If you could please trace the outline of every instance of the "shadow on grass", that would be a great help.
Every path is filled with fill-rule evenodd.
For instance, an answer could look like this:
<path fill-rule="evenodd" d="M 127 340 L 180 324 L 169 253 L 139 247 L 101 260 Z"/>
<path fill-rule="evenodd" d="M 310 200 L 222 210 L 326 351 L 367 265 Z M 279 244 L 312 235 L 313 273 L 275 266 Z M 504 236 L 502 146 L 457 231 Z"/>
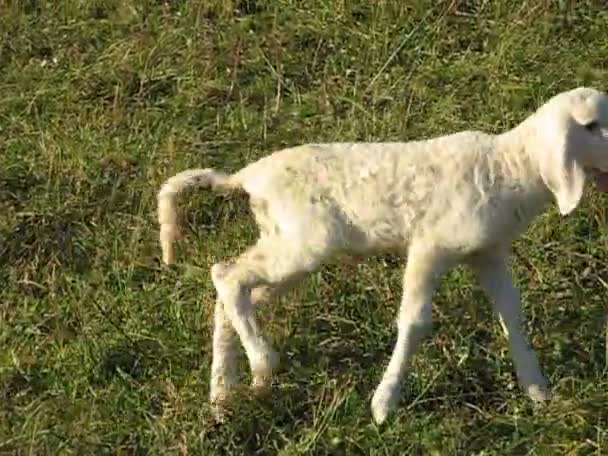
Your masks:
<path fill-rule="evenodd" d="M 135 380 L 140 381 L 146 380 L 158 375 L 162 369 L 164 362 L 163 349 L 159 342 L 151 339 L 141 339 L 143 340 L 125 341 L 113 346 L 103 354 L 97 367 L 91 374 L 91 383 L 100 386 L 108 383 L 117 376 L 124 374 Z"/>
<path fill-rule="evenodd" d="M 48 376 L 43 366 L 35 363 L 30 365 L 25 365 L 9 370 L 0 380 L 0 399 L 1 407 L 11 416 L 11 411 L 16 407 L 29 403 L 35 398 L 42 396 L 48 390 Z"/>
<path fill-rule="evenodd" d="M 0 269 L 10 266 L 24 268 L 28 266 L 38 269 L 53 263 L 62 268 L 78 272 L 88 271 L 93 253 L 92 249 L 79 241 L 86 229 L 85 224 L 79 221 L 81 217 L 77 213 L 55 213 L 39 214 L 33 213 L 22 216 L 0 243 Z"/>
<path fill-rule="evenodd" d="M 46 389 L 45 383 L 46 377 L 43 367 L 36 365 L 22 367 L 19 369 L 14 369 L 3 379 L 2 386 L 2 398 L 9 401 L 15 398 L 20 394 L 29 393 L 36 395 L 40 393 Z"/>
<path fill-rule="evenodd" d="M 140 202 L 129 193 L 129 184 L 137 175 L 139 169 L 135 163 L 126 159 L 118 160 L 110 157 L 99 163 L 97 179 L 82 179 L 71 176 L 67 176 L 62 179 L 55 190 L 64 195 L 60 206 L 20 214 L 12 226 L 4 228 L 0 235 L 0 271 L 14 268 L 29 269 L 33 272 L 40 272 L 50 265 L 59 269 L 80 273 L 88 272 L 97 252 L 94 241 L 98 224 L 117 211 L 133 212 L 133 208 Z M 9 204 L 19 208 L 28 202 L 29 195 L 40 179 L 24 171 L 7 178 L 0 178 L 0 197 L 5 196 Z"/>
<path fill-rule="evenodd" d="M 244 388 L 237 393 L 227 410 L 227 419 L 223 424 L 216 423 L 210 414 L 204 419 L 209 424 L 204 427 L 201 436 L 208 446 L 212 447 L 217 454 L 257 454 L 261 455 L 275 454 L 269 443 L 283 440 L 292 434 L 296 434 L 299 429 L 314 425 L 312 390 L 302 387 L 288 391 L 279 391 L 276 387 L 264 397 L 255 398 L 251 396 L 248 389 Z"/>
<path fill-rule="evenodd" d="M 30 195 L 34 190 L 42 181 L 40 177 L 22 168 L 12 167 L 9 174 L 6 170 L 0 177 L 0 201 L 4 204 L 11 206 L 18 210 L 22 209 L 26 205 Z"/>

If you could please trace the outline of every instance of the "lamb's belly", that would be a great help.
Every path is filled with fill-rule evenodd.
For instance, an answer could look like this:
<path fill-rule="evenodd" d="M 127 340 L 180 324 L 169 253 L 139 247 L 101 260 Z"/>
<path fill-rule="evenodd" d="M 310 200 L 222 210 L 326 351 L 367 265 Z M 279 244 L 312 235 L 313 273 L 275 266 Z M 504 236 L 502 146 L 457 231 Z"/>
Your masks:
<path fill-rule="evenodd" d="M 354 252 L 358 254 L 370 254 L 404 250 L 409 239 L 411 222 L 406 224 L 402 214 L 386 207 L 375 206 L 351 219 L 353 223 L 357 237 L 352 239 L 351 246 Z"/>
<path fill-rule="evenodd" d="M 509 244 L 525 230 L 526 224 L 515 217 L 506 217 L 490 213 L 486 214 L 477 214 L 473 216 L 465 217 L 446 217 L 438 220 L 432 224 L 427 224 L 426 230 L 421 230 L 426 236 L 429 243 L 436 243 L 452 251 L 466 255 L 480 251 L 490 249 Z"/>

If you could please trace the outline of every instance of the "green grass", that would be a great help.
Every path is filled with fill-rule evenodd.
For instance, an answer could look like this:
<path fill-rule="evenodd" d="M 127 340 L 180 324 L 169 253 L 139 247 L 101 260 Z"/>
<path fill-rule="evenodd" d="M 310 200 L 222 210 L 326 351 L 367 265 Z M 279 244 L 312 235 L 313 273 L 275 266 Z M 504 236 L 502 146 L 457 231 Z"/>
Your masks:
<path fill-rule="evenodd" d="M 257 402 L 244 396 L 236 405 L 232 421 L 222 427 L 214 426 L 207 403 L 213 288 L 208 277 L 210 264 L 244 250 L 256 234 L 245 203 L 206 193 L 183 198 L 190 232 L 179 248 L 178 267 L 160 268 L 154 197 L 163 179 L 184 168 L 212 166 L 231 171 L 279 147 L 319 141 L 407 140 L 472 128 L 495 132 L 512 127 L 552 94 L 584 84 L 604 89 L 608 80 L 608 12 L 602 2 L 480 1 L 391 1 L 206 0 L 202 2 L 39 1 L 0 2 L 0 454 L 277 454 L 284 455 L 495 454 L 608 454 L 608 369 L 604 344 L 608 252 L 607 197 L 589 192 L 576 214 L 563 219 L 552 207 L 515 246 L 515 274 L 524 299 L 529 332 L 557 397 L 545 408 L 535 409 L 515 385 L 509 349 L 487 302 L 465 270 L 455 270 L 446 277 L 436 297 L 435 330 L 415 358 L 398 412 L 381 428 L 372 423 L 368 403 L 388 359 L 395 337 L 393 321 L 400 295 L 401 259 L 376 257 L 363 264 L 326 267 L 296 291 L 262 312 L 266 331 L 281 351 L 283 369 L 271 397 Z"/>

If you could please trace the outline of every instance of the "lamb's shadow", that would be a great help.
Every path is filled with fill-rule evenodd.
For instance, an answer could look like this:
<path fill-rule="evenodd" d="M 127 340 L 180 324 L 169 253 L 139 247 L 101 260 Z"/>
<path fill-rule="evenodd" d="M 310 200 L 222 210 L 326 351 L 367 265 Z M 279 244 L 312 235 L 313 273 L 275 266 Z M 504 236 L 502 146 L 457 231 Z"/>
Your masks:
<path fill-rule="evenodd" d="M 212 440 L 214 448 L 226 448 L 225 453 L 218 454 L 233 454 L 231 448 L 237 447 L 247 454 L 275 454 L 266 446 L 267 442 L 284 440 L 285 436 L 295 433 L 303 426 L 311 426 L 314 420 L 314 399 L 310 390 L 302 384 L 287 391 L 274 387 L 265 397 L 252 397 L 248 389 L 245 385 L 237 392 L 225 410 L 225 421 L 220 423 L 215 420 L 210 411 L 205 418 L 207 425 L 204 431 L 207 439 Z"/>
<path fill-rule="evenodd" d="M 394 326 L 386 330 L 395 320 L 374 323 L 388 326 L 379 331 L 372 327 L 362 331 L 359 326 L 347 324 L 331 324 L 326 320 L 305 321 L 298 330 L 309 334 L 310 338 L 293 337 L 286 342 L 284 348 L 295 354 L 288 362 L 296 362 L 311 369 L 323 369 L 326 374 L 338 382 L 348 379 L 356 380 L 355 390 L 363 397 L 371 396 L 391 356 L 397 336 L 397 330 Z M 447 404 L 458 406 L 473 402 L 481 407 L 495 409 L 504 403 L 508 388 L 516 383 L 515 373 L 511 372 L 511 382 L 505 383 L 504 377 L 498 378 L 495 366 L 484 357 L 471 356 L 457 366 L 447 368 L 433 384 L 429 385 L 411 378 L 417 374 L 413 365 L 404 379 L 403 404 L 413 403 L 412 409 L 439 410 Z M 425 359 L 439 356 L 435 347 L 438 338 L 444 331 L 440 321 L 435 321 L 431 332 L 425 339 L 415 356 Z M 377 302 L 379 298 L 374 291 L 362 291 L 354 282 L 340 281 L 333 284 L 338 288 L 334 295 L 352 296 L 357 293 L 363 301 Z M 463 343 L 472 347 L 489 347 L 496 337 L 490 330 L 476 326 Z M 352 313 L 354 309 L 334 308 L 325 303 L 324 310 L 338 314 L 346 310 Z M 319 340 L 324 339 L 333 341 L 324 345 L 310 344 L 310 339 Z M 351 319 L 365 321 L 370 315 L 354 315 Z M 456 321 L 451 324 L 466 325 L 466 321 Z M 489 308 L 486 317 L 494 322 Z M 480 292 L 473 299 L 482 299 Z M 282 358 L 285 362 L 288 357 L 282 354 Z M 306 372 L 306 367 L 297 373 Z M 369 375 L 373 371 L 378 375 Z"/>
<path fill-rule="evenodd" d="M 571 377 L 583 380 L 592 380 L 597 378 L 598 374 L 605 371 L 608 360 L 606 356 L 606 331 L 608 331 L 605 306 L 588 306 L 585 310 L 575 309 L 567 309 L 562 312 L 561 318 L 554 318 L 548 336 L 552 342 L 552 346 L 547 348 L 542 356 L 544 368 L 550 376 L 555 371 L 559 372 L 561 377 Z"/>
<path fill-rule="evenodd" d="M 38 176 L 24 169 L 13 167 L 10 174 L 0 175 L 0 203 L 0 207 L 5 204 L 20 211 L 26 205 L 30 198 L 30 195 L 43 180 Z"/>
<path fill-rule="evenodd" d="M 89 377 L 92 384 L 105 385 L 118 376 L 125 375 L 139 382 L 143 382 L 157 378 L 171 370 L 180 369 L 187 371 L 198 370 L 201 363 L 200 352 L 194 349 L 186 354 L 181 353 L 179 358 L 175 357 L 174 348 L 157 339 L 128 337 L 124 334 L 121 339 L 99 353 L 97 363 L 94 369 L 90 372 Z"/>
<path fill-rule="evenodd" d="M 48 375 L 44 366 L 39 364 L 31 364 L 12 369 L 4 375 L 0 380 L 0 397 L 5 407 L 10 410 L 14 406 L 24 402 L 28 402 L 35 397 L 39 397 L 44 394 L 47 390 Z"/>
<path fill-rule="evenodd" d="M 414 411 L 439 411 L 448 405 L 458 407 L 473 402 L 481 408 L 495 409 L 504 402 L 507 385 L 497 377 L 495 368 L 487 360 L 476 357 L 469 357 L 466 361 L 443 370 L 438 377 L 427 382 L 413 379 L 418 375 L 413 364 L 403 379 L 402 404 Z M 341 345 L 339 350 L 334 350 L 328 354 L 330 358 L 327 371 L 331 377 L 338 379 L 357 375 L 357 390 L 364 396 L 370 396 L 380 380 L 381 373 L 388 363 L 396 338 L 396 334 L 393 338 L 372 351 L 363 348 L 364 338 L 358 341 L 356 337 L 351 336 L 348 344 Z M 434 338 L 431 334 L 417 353 L 417 357 L 424 359 L 437 356 L 433 349 Z M 489 332 L 477 330 L 467 343 L 488 346 L 493 336 Z M 369 376 L 370 369 L 375 369 L 379 376 Z M 516 379 L 513 371 L 510 384 L 513 385 Z M 435 330 L 442 331 L 437 324 Z M 438 361 L 430 359 L 434 364 Z"/>
<path fill-rule="evenodd" d="M 132 198 L 128 190 L 128 183 L 139 171 L 138 166 L 127 161 L 116 164 L 111 159 L 100 163 L 97 179 L 83 179 L 68 174 L 58 182 L 55 190 L 63 195 L 63 200 L 68 202 L 47 210 L 20 214 L 12 225 L 0 232 L 0 273 L 10 266 L 38 271 L 50 265 L 78 274 L 89 271 L 97 253 L 94 240 L 98 223 L 117 209 L 129 211 L 138 204 L 137 198 Z M 17 209 L 24 207 L 43 179 L 29 173 L 16 171 L 13 176 L 0 178 L 0 197 Z"/>
<path fill-rule="evenodd" d="M 100 358 L 96 367 L 90 374 L 90 380 L 92 384 L 99 385 L 109 384 L 116 376 L 125 375 L 139 382 L 148 380 L 159 375 L 166 363 L 162 345 L 158 341 L 149 339 L 131 340 L 126 339 L 115 344 L 100 354 Z"/>
<path fill-rule="evenodd" d="M 24 267 L 31 265 L 37 268 L 53 263 L 60 265 L 64 268 L 77 272 L 82 272 L 90 269 L 90 263 L 93 256 L 92 248 L 84 245 L 79 239 L 87 229 L 86 225 L 79 221 L 79 215 L 68 213 L 51 213 L 47 214 L 32 214 L 24 215 L 5 236 L 1 243 L 2 247 L 0 251 L 0 269 L 11 265 Z"/>

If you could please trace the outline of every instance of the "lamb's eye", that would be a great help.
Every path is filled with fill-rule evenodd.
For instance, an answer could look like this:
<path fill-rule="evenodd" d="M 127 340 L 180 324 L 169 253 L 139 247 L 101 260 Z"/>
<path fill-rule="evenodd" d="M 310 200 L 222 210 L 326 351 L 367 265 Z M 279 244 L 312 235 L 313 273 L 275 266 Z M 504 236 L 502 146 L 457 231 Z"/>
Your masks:
<path fill-rule="evenodd" d="M 596 131 L 599 127 L 599 122 L 595 120 L 584 125 L 584 126 L 588 131 L 592 132 Z"/>

